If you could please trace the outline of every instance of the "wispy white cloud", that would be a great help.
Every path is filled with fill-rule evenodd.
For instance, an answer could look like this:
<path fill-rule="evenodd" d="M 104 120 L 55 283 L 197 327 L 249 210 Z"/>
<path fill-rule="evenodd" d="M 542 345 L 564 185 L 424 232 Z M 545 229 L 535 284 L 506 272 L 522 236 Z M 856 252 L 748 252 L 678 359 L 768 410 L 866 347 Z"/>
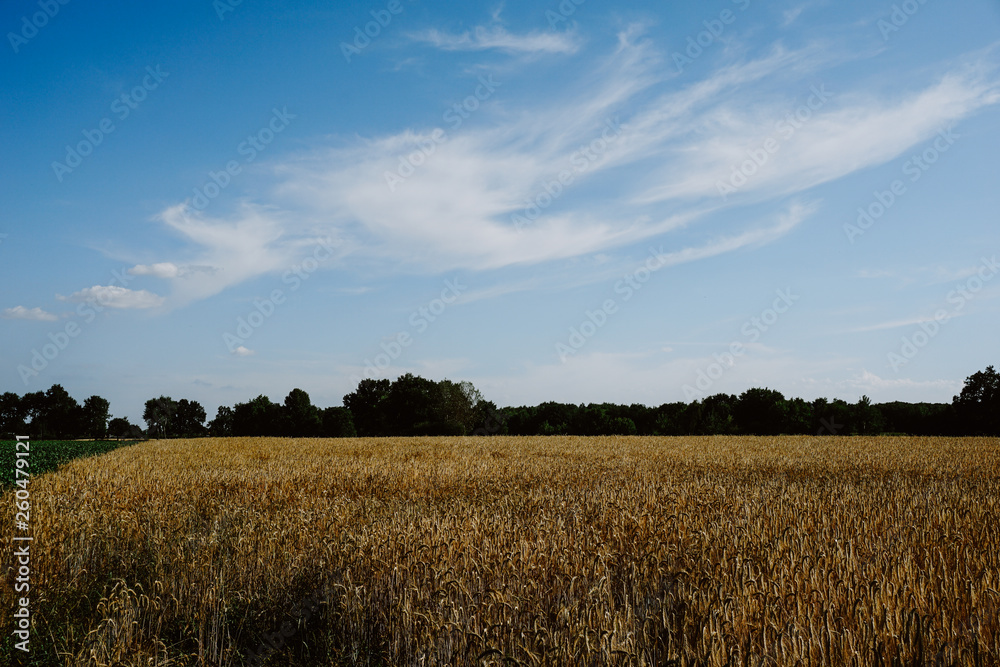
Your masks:
<path fill-rule="evenodd" d="M 129 269 L 128 273 L 132 275 L 145 275 L 163 278 L 176 278 L 180 273 L 180 268 L 175 264 L 168 262 L 164 262 L 151 265 L 145 265 L 139 264 Z"/>
<path fill-rule="evenodd" d="M 244 346 L 240 345 L 233 350 L 233 353 L 235 356 L 244 357 L 252 356 L 256 354 L 256 352 Z"/>
<path fill-rule="evenodd" d="M 920 317 L 898 320 L 893 320 L 852 328 L 843 333 L 861 333 L 913 326 L 928 323 L 935 321 L 933 317 Z M 962 313 L 949 313 L 949 319 L 953 319 L 962 316 Z"/>
<path fill-rule="evenodd" d="M 488 28 L 484 26 L 477 26 L 473 30 L 455 34 L 433 29 L 412 33 L 408 36 L 414 41 L 424 43 L 445 51 L 469 51 L 498 50 L 511 53 L 543 54 L 548 53 L 572 54 L 577 52 L 580 47 L 580 39 L 572 32 L 563 32 L 535 31 L 523 34 L 513 34 L 500 25 L 494 25 Z"/>
<path fill-rule="evenodd" d="M 843 386 L 859 389 L 881 390 L 890 389 L 932 389 L 958 393 L 963 385 L 961 381 L 947 379 L 927 380 L 916 380 L 909 378 L 897 378 L 889 379 L 883 378 L 867 370 L 863 370 L 849 379 L 839 383 Z"/>
<path fill-rule="evenodd" d="M 181 205 L 166 209 L 158 219 L 195 246 L 198 264 L 220 269 L 196 280 L 174 281 L 171 300 L 181 303 L 209 296 L 254 276 L 286 270 L 317 232 L 344 240 L 338 257 L 391 271 L 442 272 L 458 269 L 478 271 L 539 264 L 599 253 L 698 225 L 703 239 L 672 252 L 673 262 L 693 261 L 780 238 L 817 208 L 783 201 L 815 186 L 892 159 L 948 125 L 1000 99 L 995 69 L 986 56 L 909 92 L 835 89 L 789 137 L 781 137 L 780 149 L 734 197 L 720 198 L 717 183 L 776 131 L 776 125 L 815 94 L 816 73 L 842 58 L 811 47 L 796 52 L 777 48 L 758 58 L 724 67 L 695 83 L 679 87 L 668 79 L 660 53 L 634 29 L 625 30 L 612 55 L 587 73 L 578 99 L 537 100 L 522 109 L 494 110 L 487 100 L 477 112 L 492 120 L 434 134 L 436 128 L 416 129 L 319 148 L 271 164 L 272 187 L 267 205 L 246 205 L 226 218 L 209 217 Z M 780 202 L 785 214 L 755 215 L 758 222 L 722 223 L 721 211 L 760 201 Z M 439 35 L 442 45 L 492 44 L 504 34 L 494 29 L 450 41 Z M 410 155 L 420 162 L 390 188 L 386 179 L 399 178 Z M 514 219 L 533 209 L 538 212 L 527 226 L 515 226 Z M 144 269 L 167 278 L 173 268 Z M 793 89 L 801 85 L 801 96 L 773 93 Z M 506 293 L 502 286 L 485 293 Z"/>
<path fill-rule="evenodd" d="M 817 7 L 824 6 L 830 3 L 828 0 L 805 0 L 781 12 L 782 20 L 781 27 L 786 28 L 796 22 L 802 14 Z"/>
<path fill-rule="evenodd" d="M 59 318 L 55 315 L 46 311 L 39 307 L 29 309 L 23 306 L 19 305 L 11 308 L 7 308 L 2 311 L 2 317 L 5 319 L 14 319 L 36 321 L 55 321 Z"/>
<path fill-rule="evenodd" d="M 799 17 L 806 7 L 805 5 L 799 5 L 801 6 L 794 7 L 784 11 L 782 15 L 782 27 L 786 27 L 792 24 Z"/>
<path fill-rule="evenodd" d="M 932 139 L 944 129 L 982 108 L 1000 102 L 1000 82 L 991 68 L 974 65 L 949 73 L 924 88 L 903 95 L 830 89 L 823 85 L 802 85 L 801 94 L 793 98 L 756 101 L 739 94 L 723 101 L 712 98 L 690 110 L 698 113 L 677 117 L 669 138 L 681 137 L 671 148 L 684 158 L 663 162 L 654 172 L 653 184 L 639 201 L 650 202 L 680 198 L 719 197 L 723 189 L 719 184 L 734 186 L 738 196 L 760 198 L 798 192 L 892 160 L 913 146 Z M 768 141 L 778 148 L 754 164 L 749 161 L 763 153 Z M 734 175 L 746 164 L 742 177 Z"/>
<path fill-rule="evenodd" d="M 245 204 L 229 219 L 213 218 L 180 203 L 159 213 L 158 219 L 197 249 L 197 263 L 180 267 L 168 261 L 138 270 L 145 274 L 174 279 L 168 305 L 178 306 L 215 295 L 227 288 L 260 275 L 289 271 L 296 267 L 297 261 L 321 248 L 325 252 L 317 254 L 332 264 L 343 249 L 340 240 L 328 236 L 319 238 L 290 222 L 285 215 L 268 208 Z"/>
<path fill-rule="evenodd" d="M 68 296 L 56 296 L 62 301 L 95 303 L 101 306 L 117 309 L 146 309 L 159 307 L 165 302 L 163 297 L 145 290 L 131 290 L 123 287 L 111 285 L 105 286 L 98 285 L 83 289 Z"/>
<path fill-rule="evenodd" d="M 130 275 L 141 276 L 150 276 L 167 279 L 214 273 L 218 271 L 215 267 L 207 266 L 179 266 L 171 262 L 163 262 L 150 265 L 139 264 L 127 270 Z"/>

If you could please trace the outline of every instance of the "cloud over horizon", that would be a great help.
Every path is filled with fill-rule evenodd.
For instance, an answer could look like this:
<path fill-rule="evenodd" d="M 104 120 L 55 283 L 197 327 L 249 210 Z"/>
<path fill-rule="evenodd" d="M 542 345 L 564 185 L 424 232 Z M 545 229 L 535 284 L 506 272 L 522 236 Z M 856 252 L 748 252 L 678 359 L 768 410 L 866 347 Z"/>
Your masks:
<path fill-rule="evenodd" d="M 716 69 L 699 82 L 677 85 L 661 75 L 663 56 L 638 30 L 628 30 L 594 74 L 590 92 L 569 103 L 543 100 L 521 110 L 486 99 L 474 113 L 484 122 L 468 121 L 454 130 L 443 127 L 405 130 L 272 159 L 268 167 L 267 198 L 246 203 L 226 217 L 210 217 L 180 203 L 163 210 L 158 219 L 200 251 L 198 262 L 221 269 L 185 286 L 174 283 L 180 303 L 205 298 L 250 278 L 286 268 L 302 250 L 304 233 L 318 230 L 345 240 L 340 262 L 380 262 L 407 272 L 482 271 L 565 260 L 657 238 L 667 241 L 677 230 L 703 227 L 707 238 L 750 238 L 773 226 L 762 218 L 757 227 L 734 228 L 717 222 L 731 209 L 772 201 L 774 220 L 792 210 L 782 200 L 844 176 L 886 163 L 1000 98 L 996 66 L 986 55 L 906 90 L 847 89 L 822 83 L 822 70 L 840 63 L 843 57 L 808 47 L 793 52 L 776 45 L 762 56 Z M 167 261 L 134 270 L 167 278 L 179 276 L 175 263 Z M 576 111 L 568 121 L 563 110 L 568 106 Z M 800 214 L 816 208 L 795 204 Z"/>

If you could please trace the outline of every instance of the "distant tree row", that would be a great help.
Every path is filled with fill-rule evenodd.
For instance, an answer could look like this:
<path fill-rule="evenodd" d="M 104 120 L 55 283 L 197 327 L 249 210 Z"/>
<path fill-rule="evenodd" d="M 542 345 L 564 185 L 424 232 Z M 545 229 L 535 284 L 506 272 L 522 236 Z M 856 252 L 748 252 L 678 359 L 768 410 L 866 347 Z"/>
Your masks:
<path fill-rule="evenodd" d="M 307 392 L 297 388 L 289 393 L 281 404 L 272 402 L 267 396 L 261 395 L 245 403 L 239 403 L 232 407 L 220 406 L 215 417 L 208 425 L 208 433 L 215 437 L 238 436 L 340 437 L 352 437 L 356 435 L 350 412 L 345 407 L 330 407 L 322 409 L 313 405 Z"/>
<path fill-rule="evenodd" d="M 739 395 L 718 394 L 690 403 L 676 402 L 658 406 L 602 404 L 577 405 L 548 402 L 535 406 L 498 408 L 469 382 L 433 381 L 407 373 L 393 381 L 365 379 L 343 399 L 343 406 L 315 407 L 305 391 L 295 388 L 278 404 L 262 394 L 245 403 L 219 407 L 215 418 L 206 424 L 206 410 L 196 401 L 162 396 L 145 402 L 146 432 L 122 418 L 111 418 L 109 401 L 96 395 L 79 404 L 58 383 L 45 392 L 0 394 L 0 437 L 23 435 L 46 439 L 231 436 L 349 437 L 441 435 L 662 435 L 754 434 L 867 435 L 898 433 L 917 435 L 1000 435 L 1000 375 L 991 366 L 967 378 L 960 394 L 949 404 L 891 402 L 874 405 L 865 395 L 854 404 L 841 400 L 785 398 L 780 392 L 765 388 L 751 388 Z"/>
<path fill-rule="evenodd" d="M 853 405 L 841 400 L 818 399 L 809 403 L 801 399 L 785 399 L 781 393 L 770 389 L 753 388 L 740 395 L 717 394 L 689 404 L 678 402 L 659 406 L 599 404 L 582 405 L 547 403 L 532 407 L 504 408 L 500 410 L 503 424 L 497 433 L 515 435 L 718 435 L 747 434 L 872 435 L 889 432 L 907 432 L 915 435 L 948 434 L 954 410 L 947 404 L 893 404 L 873 405 L 866 396 Z"/>
<path fill-rule="evenodd" d="M 886 433 L 956 436 L 963 435 L 1000 435 L 1000 375 L 991 366 L 966 379 L 963 390 L 950 404 L 910 403 L 897 402 L 873 404 L 866 395 L 853 405 L 839 399 L 832 401 L 822 398 L 809 402 L 799 398 L 787 399 L 778 391 L 765 388 L 751 388 L 739 395 L 719 394 L 688 404 L 680 402 L 651 407 L 635 404 L 629 406 L 609 404 L 572 405 L 548 402 L 537 406 L 500 409 L 499 434 L 520 435 L 682 435 L 747 434 L 872 435 Z"/>
<path fill-rule="evenodd" d="M 111 419 L 109 401 L 97 395 L 89 396 L 81 406 L 60 384 L 54 384 L 46 391 L 33 392 L 20 396 L 12 392 L 0 393 L 0 436 L 11 438 L 16 435 L 26 435 L 38 439 L 104 438 L 109 437 L 142 437 L 142 430 L 122 418 Z"/>
<path fill-rule="evenodd" d="M 469 382 L 457 383 L 447 380 L 436 382 L 406 373 L 394 381 L 366 379 L 362 380 L 355 391 L 345 396 L 343 401 L 352 416 L 358 435 L 365 436 L 470 435 L 488 433 L 487 426 L 497 413 L 495 404 L 484 400 L 479 391 Z"/>

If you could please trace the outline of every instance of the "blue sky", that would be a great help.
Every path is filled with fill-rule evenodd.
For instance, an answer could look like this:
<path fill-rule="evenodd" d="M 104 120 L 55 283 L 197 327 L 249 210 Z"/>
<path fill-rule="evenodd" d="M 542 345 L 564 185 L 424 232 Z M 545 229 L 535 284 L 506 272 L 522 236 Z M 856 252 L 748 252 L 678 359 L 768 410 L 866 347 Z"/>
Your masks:
<path fill-rule="evenodd" d="M 8 1 L 2 8 L 0 163 L 0 390 L 24 394 L 60 383 L 80 400 L 94 392 L 111 399 L 113 414 L 139 420 L 145 399 L 163 394 L 198 400 L 210 411 L 264 393 L 276 400 L 300 386 L 321 406 L 338 405 L 362 376 L 393 378 L 402 373 L 471 381 L 500 406 L 565 401 L 661 404 L 764 385 L 803 398 L 950 401 L 966 376 L 997 362 L 1000 283 L 996 149 L 1000 143 L 1000 1 L 870 2 L 725 0 L 697 3 L 581 0 L 450 4 L 403 0 L 335 3 L 208 0 L 157 5 Z"/>

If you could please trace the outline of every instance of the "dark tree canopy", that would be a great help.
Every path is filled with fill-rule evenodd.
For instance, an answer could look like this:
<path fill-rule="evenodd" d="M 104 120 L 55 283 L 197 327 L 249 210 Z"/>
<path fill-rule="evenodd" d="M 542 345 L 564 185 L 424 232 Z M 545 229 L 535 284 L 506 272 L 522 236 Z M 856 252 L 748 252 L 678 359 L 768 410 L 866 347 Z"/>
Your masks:
<path fill-rule="evenodd" d="M 978 372 L 967 378 L 960 394 L 952 399 L 960 420 L 965 422 L 973 433 L 983 435 L 1000 435 L 1000 376 L 991 365 L 987 367 L 985 371 Z"/>
<path fill-rule="evenodd" d="M 389 380 L 376 380 L 368 378 L 361 380 L 354 392 L 343 397 L 343 405 L 351 412 L 358 436 L 366 437 L 385 434 L 387 427 L 383 422 L 384 414 L 382 403 L 387 399 L 391 384 Z"/>
<path fill-rule="evenodd" d="M 218 406 L 216 417 L 208 423 L 209 435 L 215 437 L 228 437 L 234 435 L 234 413 L 233 409 L 227 406 Z"/>
<path fill-rule="evenodd" d="M 311 403 L 308 393 L 301 389 L 295 388 L 285 397 L 283 409 L 284 429 L 285 434 L 296 437 L 314 437 L 320 435 L 322 428 L 322 423 L 319 409 Z"/>
<path fill-rule="evenodd" d="M 261 436 L 280 435 L 281 425 L 281 406 L 272 402 L 267 396 L 260 395 L 246 403 L 236 404 L 233 409 L 233 436 Z"/>
<path fill-rule="evenodd" d="M 137 426 L 130 423 L 128 419 L 119 417 L 110 419 L 108 427 L 108 436 L 119 439 L 132 438 L 137 438 L 142 437 L 142 430 Z"/>
<path fill-rule="evenodd" d="M 689 403 L 665 403 L 659 406 L 545 402 L 538 405 L 499 408 L 468 382 L 435 381 L 408 373 L 394 379 L 364 379 L 343 400 L 343 406 L 317 407 L 305 390 L 294 387 L 280 404 L 263 395 L 231 407 L 221 406 L 207 426 L 205 409 L 196 401 L 162 396 L 145 402 L 146 437 L 251 436 L 344 437 L 472 435 L 762 435 L 801 434 L 822 436 L 883 434 L 1000 436 L 1000 373 L 990 366 L 966 378 L 962 391 L 949 403 L 874 403 L 865 395 L 852 404 L 842 400 L 787 398 L 770 388 L 750 388 L 738 396 L 720 393 Z M 92 395 L 80 405 L 61 385 L 55 384 L 45 391 L 0 394 L 0 436 L 28 435 L 37 438 L 141 438 L 142 430 L 122 418 L 111 418 L 109 401 Z"/>
<path fill-rule="evenodd" d="M 82 421 L 85 434 L 91 438 L 100 439 L 106 437 L 108 433 L 108 423 L 110 419 L 110 404 L 108 400 L 96 395 L 92 395 L 84 401 L 83 408 Z"/>
<path fill-rule="evenodd" d="M 23 435 L 38 439 L 102 439 L 109 436 L 110 402 L 101 396 L 93 395 L 85 399 L 82 405 L 59 384 L 55 384 L 45 391 L 30 392 L 20 396 L 12 392 L 0 393 L 0 437 L 5 439 Z M 135 432 L 130 432 L 131 438 L 136 436 Z"/>
<path fill-rule="evenodd" d="M 146 401 L 142 419 L 147 423 L 147 433 L 148 437 L 164 438 L 174 435 L 172 428 L 177 409 L 177 402 L 169 397 L 162 396 Z"/>
<path fill-rule="evenodd" d="M 351 413 L 346 407 L 334 406 L 323 409 L 321 413 L 322 431 L 321 433 L 323 437 L 355 437 L 357 435 Z"/>
<path fill-rule="evenodd" d="M 173 434 L 179 437 L 198 437 L 206 434 L 206 428 L 204 424 L 206 417 L 206 413 L 203 407 L 196 401 L 190 401 L 186 399 L 180 399 L 177 403 L 172 428 Z"/>

